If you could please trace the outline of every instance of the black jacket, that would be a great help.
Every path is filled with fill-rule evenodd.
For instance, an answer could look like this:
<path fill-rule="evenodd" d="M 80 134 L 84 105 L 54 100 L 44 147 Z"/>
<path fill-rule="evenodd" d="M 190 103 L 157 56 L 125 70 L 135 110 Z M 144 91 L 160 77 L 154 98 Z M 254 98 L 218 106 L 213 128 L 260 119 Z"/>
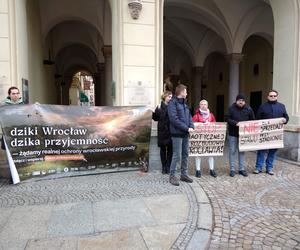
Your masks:
<path fill-rule="evenodd" d="M 152 115 L 152 119 L 155 121 L 158 121 L 158 127 L 157 125 L 158 133 L 158 146 L 164 146 L 172 143 L 171 139 L 170 130 L 169 128 L 170 124 L 168 114 L 167 105 L 163 102 L 162 101 L 160 107 L 157 107 L 153 113 Z"/>
<path fill-rule="evenodd" d="M 230 136 L 238 137 L 239 135 L 239 127 L 236 126 L 237 123 L 241 121 L 255 120 L 254 112 L 250 106 L 246 105 L 245 106 L 241 108 L 236 105 L 236 103 L 233 103 L 230 107 L 228 112 L 225 116 L 225 120 L 228 124 L 228 131 Z"/>
<path fill-rule="evenodd" d="M 257 112 L 256 119 L 260 120 L 261 119 L 265 119 L 280 118 L 282 117 L 286 119 L 286 123 L 288 122 L 289 118 L 289 117 L 286 110 L 285 105 L 276 101 L 277 102 L 272 102 L 268 101 L 260 106 Z"/>
<path fill-rule="evenodd" d="M 194 126 L 190 112 L 189 108 L 188 107 L 184 98 L 177 98 L 175 95 L 170 101 L 168 105 L 168 114 L 170 122 L 170 130 L 171 136 L 176 137 L 184 137 L 188 136 L 188 129 L 190 128 L 194 128 Z"/>

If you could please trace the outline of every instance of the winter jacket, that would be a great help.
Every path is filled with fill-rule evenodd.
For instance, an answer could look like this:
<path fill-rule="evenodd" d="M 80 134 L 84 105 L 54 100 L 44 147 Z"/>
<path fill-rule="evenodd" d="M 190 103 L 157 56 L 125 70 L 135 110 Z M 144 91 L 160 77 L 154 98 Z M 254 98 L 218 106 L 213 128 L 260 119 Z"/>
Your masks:
<path fill-rule="evenodd" d="M 255 120 L 254 112 L 253 111 L 251 107 L 247 105 L 245 105 L 241 108 L 236 105 L 236 103 L 233 103 L 230 107 L 228 112 L 225 116 L 225 120 L 228 124 L 228 131 L 230 136 L 238 137 L 239 135 L 239 128 L 236 124 L 241 121 Z"/>
<path fill-rule="evenodd" d="M 168 114 L 170 122 L 170 132 L 172 137 L 184 137 L 188 136 L 188 129 L 190 128 L 194 128 L 194 126 L 190 112 L 189 108 L 188 107 L 184 98 L 177 98 L 175 95 L 170 101 L 168 105 Z"/>
<path fill-rule="evenodd" d="M 21 99 L 23 98 L 19 98 L 17 102 L 13 102 L 9 96 L 4 100 L 4 104 L 7 105 L 22 104 L 24 104 L 23 100 Z"/>
<path fill-rule="evenodd" d="M 215 118 L 213 114 L 214 113 L 210 113 L 207 119 L 204 119 L 203 114 L 202 116 L 199 109 L 200 108 L 196 109 L 196 112 L 192 119 L 194 123 L 195 122 L 199 122 L 203 123 L 208 122 L 216 122 Z"/>
<path fill-rule="evenodd" d="M 18 98 L 20 99 L 16 102 L 12 102 L 12 101 L 9 96 L 4 100 L 4 104 L 7 105 L 22 104 L 24 104 L 21 98 Z M 5 150 L 5 146 L 4 141 L 2 136 L 1 138 L 1 149 Z"/>
<path fill-rule="evenodd" d="M 274 102 L 268 101 L 260 106 L 257 112 L 256 119 L 261 120 L 259 119 L 264 119 L 281 118 L 281 117 L 286 119 L 286 123 L 285 124 L 289 121 L 289 117 L 286 110 L 285 105 L 276 101 Z"/>
<path fill-rule="evenodd" d="M 169 129 L 170 124 L 168 114 L 168 106 L 163 102 L 162 101 L 160 107 L 157 107 L 153 113 L 152 115 L 152 119 L 156 121 L 158 121 L 157 127 L 158 135 L 158 145 L 159 147 L 171 144 L 172 143 L 171 138 L 170 131 L 170 127 Z"/>

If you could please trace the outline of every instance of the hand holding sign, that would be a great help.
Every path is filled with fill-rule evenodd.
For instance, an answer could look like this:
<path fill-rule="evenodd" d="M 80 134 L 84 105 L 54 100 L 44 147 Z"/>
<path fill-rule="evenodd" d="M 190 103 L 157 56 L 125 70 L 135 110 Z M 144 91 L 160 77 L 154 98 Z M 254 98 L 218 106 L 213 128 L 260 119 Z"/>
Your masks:
<path fill-rule="evenodd" d="M 277 118 L 275 119 L 258 120 L 241 122 L 239 124 L 239 151 L 252 151 L 257 150 L 270 149 L 283 148 L 283 118 Z"/>

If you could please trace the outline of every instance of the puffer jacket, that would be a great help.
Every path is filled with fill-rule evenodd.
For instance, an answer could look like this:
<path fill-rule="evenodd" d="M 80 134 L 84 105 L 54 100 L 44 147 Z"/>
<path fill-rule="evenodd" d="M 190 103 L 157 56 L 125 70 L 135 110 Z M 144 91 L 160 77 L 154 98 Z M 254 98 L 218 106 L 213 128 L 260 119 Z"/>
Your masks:
<path fill-rule="evenodd" d="M 188 129 L 190 128 L 194 128 L 194 126 L 190 112 L 189 108 L 188 107 L 184 98 L 177 98 L 175 95 L 170 101 L 168 105 L 168 114 L 170 122 L 170 132 L 172 137 L 183 137 L 181 138 L 188 136 Z"/>
<path fill-rule="evenodd" d="M 277 102 L 273 102 L 269 101 L 260 106 L 257 112 L 256 119 L 260 120 L 263 119 L 281 118 L 282 117 L 286 119 L 286 123 L 285 124 L 289 121 L 289 117 L 286 110 L 285 105 L 276 101 Z"/>
<path fill-rule="evenodd" d="M 216 120 L 213 114 L 213 113 L 210 112 L 210 113 L 207 119 L 204 119 L 203 115 L 200 112 L 199 108 L 197 109 L 196 110 L 195 115 L 193 117 L 193 119 L 192 117 L 193 122 L 199 122 L 203 123 L 208 122 L 216 122 Z"/>

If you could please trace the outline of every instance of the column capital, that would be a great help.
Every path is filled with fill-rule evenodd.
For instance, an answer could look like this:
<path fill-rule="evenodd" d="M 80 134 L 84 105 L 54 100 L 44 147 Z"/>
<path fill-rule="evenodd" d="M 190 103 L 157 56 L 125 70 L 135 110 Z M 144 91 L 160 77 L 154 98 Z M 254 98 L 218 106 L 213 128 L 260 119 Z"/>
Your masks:
<path fill-rule="evenodd" d="M 112 55 L 112 46 L 110 45 L 104 45 L 102 48 L 102 52 L 105 58 L 107 57 L 111 57 Z"/>
<path fill-rule="evenodd" d="M 244 56 L 243 54 L 239 53 L 230 53 L 232 54 L 228 54 L 226 57 L 227 61 L 230 62 L 234 63 L 235 64 L 239 64 L 242 60 Z"/>

